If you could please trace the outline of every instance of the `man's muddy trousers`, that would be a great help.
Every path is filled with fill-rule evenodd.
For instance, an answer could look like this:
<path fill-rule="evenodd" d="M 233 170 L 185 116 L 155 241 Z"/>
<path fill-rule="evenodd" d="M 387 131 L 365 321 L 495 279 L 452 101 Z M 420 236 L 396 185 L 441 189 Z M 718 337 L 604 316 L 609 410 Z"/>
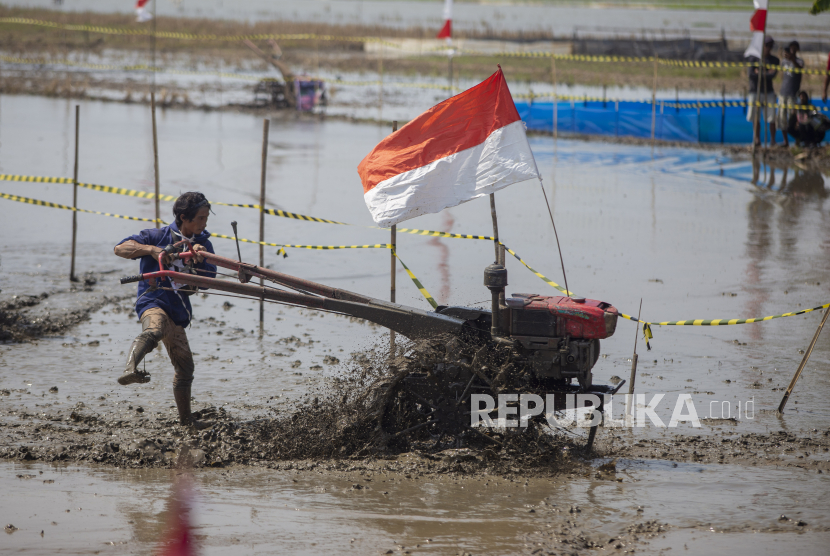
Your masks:
<path fill-rule="evenodd" d="M 174 390 L 183 389 L 189 389 L 193 381 L 194 365 L 192 354 L 184 328 L 175 324 L 162 308 L 150 307 L 141 316 L 142 332 L 136 340 L 142 340 L 145 347 L 143 355 L 150 353 L 161 341 L 164 345 L 175 370 L 173 384 Z M 128 365 L 133 364 L 137 365 L 141 358 L 131 356 Z"/>

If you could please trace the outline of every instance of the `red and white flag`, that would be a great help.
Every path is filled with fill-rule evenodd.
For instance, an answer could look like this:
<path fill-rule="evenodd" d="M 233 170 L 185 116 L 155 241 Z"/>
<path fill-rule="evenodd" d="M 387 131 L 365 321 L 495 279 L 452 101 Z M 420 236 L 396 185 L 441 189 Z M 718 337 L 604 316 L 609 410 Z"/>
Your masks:
<path fill-rule="evenodd" d="M 149 20 L 153 17 L 151 13 L 147 11 L 145 7 L 149 0 L 137 0 L 135 8 L 136 9 L 137 17 L 137 22 L 144 22 Z"/>
<path fill-rule="evenodd" d="M 443 38 L 447 39 L 448 43 L 451 39 L 452 33 L 452 8 L 453 0 L 445 0 L 443 15 L 445 21 L 444 25 L 438 34 L 436 38 L 440 39 Z"/>
<path fill-rule="evenodd" d="M 524 125 L 516 109 L 500 67 L 499 70 L 482 83 L 431 108 L 382 141 L 359 163 L 358 170 L 363 186 L 365 201 L 376 224 L 385 227 L 425 214 L 433 213 L 494 192 L 514 183 L 540 177 L 526 137 Z"/>
<path fill-rule="evenodd" d="M 768 4 L 768 0 L 754 0 L 755 11 L 750 21 L 750 29 L 753 33 L 750 45 L 746 50 L 744 57 L 755 56 L 762 59 L 763 46 Z"/>

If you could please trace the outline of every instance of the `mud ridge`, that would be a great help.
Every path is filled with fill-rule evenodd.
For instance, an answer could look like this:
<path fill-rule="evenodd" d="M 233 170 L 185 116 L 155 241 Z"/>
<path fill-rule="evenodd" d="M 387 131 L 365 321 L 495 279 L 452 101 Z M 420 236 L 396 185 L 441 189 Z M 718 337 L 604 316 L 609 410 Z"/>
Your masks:
<path fill-rule="evenodd" d="M 99 279 L 93 274 L 88 272 L 79 282 L 78 286 L 71 289 L 42 293 L 38 295 L 15 295 L 10 298 L 0 302 L 0 343 L 12 343 L 29 341 L 50 335 L 60 335 L 89 318 L 91 314 L 112 303 L 118 303 L 127 297 L 123 296 L 92 296 L 88 299 L 80 300 L 80 307 L 66 308 L 62 311 L 44 306 L 49 299 L 62 294 L 79 295 L 93 292 L 93 287 Z M 59 311 L 54 315 L 53 310 Z"/>

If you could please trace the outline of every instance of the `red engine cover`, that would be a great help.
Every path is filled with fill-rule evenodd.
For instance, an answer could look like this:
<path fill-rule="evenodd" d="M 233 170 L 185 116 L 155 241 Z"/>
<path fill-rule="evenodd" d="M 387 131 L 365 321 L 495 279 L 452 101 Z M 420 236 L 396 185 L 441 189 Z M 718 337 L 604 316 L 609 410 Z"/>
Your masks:
<path fill-rule="evenodd" d="M 513 314 L 511 319 L 512 325 L 511 336 L 549 336 L 589 339 L 603 339 L 609 337 L 614 333 L 618 312 L 612 305 L 601 301 L 581 298 L 573 298 L 562 296 L 543 296 L 532 294 L 513 294 L 512 298 L 506 299 L 506 303 Z M 543 315 L 552 315 L 552 319 L 544 319 Z M 551 324 L 546 327 L 546 322 Z"/>

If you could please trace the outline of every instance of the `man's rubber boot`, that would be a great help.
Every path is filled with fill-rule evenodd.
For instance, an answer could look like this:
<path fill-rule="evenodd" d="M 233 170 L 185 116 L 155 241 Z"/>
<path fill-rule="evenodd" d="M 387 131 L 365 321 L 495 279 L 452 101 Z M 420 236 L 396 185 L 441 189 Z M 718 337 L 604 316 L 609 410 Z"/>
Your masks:
<path fill-rule="evenodd" d="M 175 402 L 178 410 L 180 425 L 186 427 L 190 427 L 196 430 L 203 430 L 212 426 L 212 424 L 195 419 L 192 414 L 190 409 L 191 387 L 173 388 Z"/>
<path fill-rule="evenodd" d="M 149 373 L 142 371 L 137 368 L 139 363 L 143 360 L 144 356 L 152 351 L 158 345 L 158 341 L 149 333 L 141 333 L 135 339 L 131 346 L 126 367 L 124 373 L 118 379 L 118 383 L 122 385 L 127 385 L 137 383 L 142 384 L 150 382 L 151 378 Z"/>

